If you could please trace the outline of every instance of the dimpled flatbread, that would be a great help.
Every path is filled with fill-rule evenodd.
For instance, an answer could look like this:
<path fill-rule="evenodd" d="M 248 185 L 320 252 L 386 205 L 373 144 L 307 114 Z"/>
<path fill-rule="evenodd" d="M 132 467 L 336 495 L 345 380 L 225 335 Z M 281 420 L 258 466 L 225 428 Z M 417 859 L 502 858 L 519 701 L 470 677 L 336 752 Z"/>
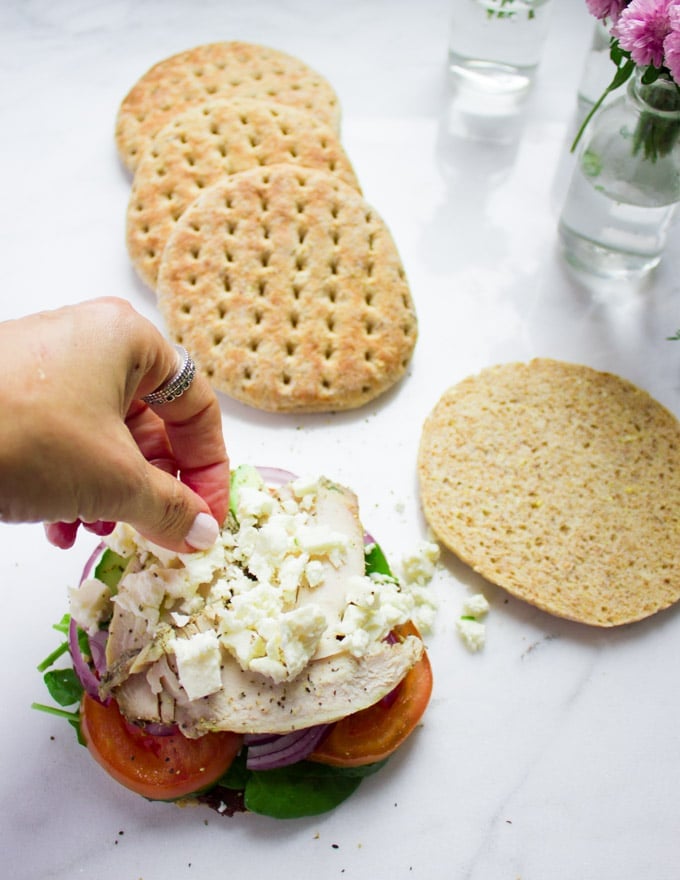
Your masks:
<path fill-rule="evenodd" d="M 530 362 L 494 366 L 462 381 L 443 394 L 424 424 L 418 456 L 418 470 L 423 513 L 438 539 L 474 570 L 512 594 L 556 616 L 606 628 L 639 620 L 674 604 L 680 596 L 680 425 L 676 417 L 646 392 L 618 376 L 580 365 L 538 358 Z"/>
<path fill-rule="evenodd" d="M 115 137 L 117 148 L 122 161 L 131 170 L 135 169 L 155 133 L 185 109 L 208 100 L 219 98 L 248 97 L 272 101 L 305 110 L 338 131 L 340 124 L 340 107 L 337 95 L 327 80 L 299 59 L 273 48 L 239 41 L 206 44 L 178 53 L 155 64 L 136 83 L 122 101 L 117 115 Z"/>
<path fill-rule="evenodd" d="M 128 251 L 137 272 L 148 286 L 155 290 L 159 263 L 167 240 L 180 216 L 204 189 L 225 176 L 260 166 L 284 162 L 329 171 L 354 188 L 360 188 L 350 163 L 334 131 L 305 111 L 272 102 L 237 98 L 230 100 L 210 101 L 180 113 L 153 137 L 135 172 L 127 213 L 126 236 Z"/>
<path fill-rule="evenodd" d="M 274 412 L 303 412 L 345 410 L 363 405 L 388 389 L 405 374 L 416 341 L 417 325 L 413 303 L 398 252 L 384 222 L 358 192 L 331 174 L 282 163 L 235 174 L 207 189 L 179 219 L 162 255 L 157 288 L 159 306 L 172 340 L 185 345 L 215 388 L 253 407 Z"/>

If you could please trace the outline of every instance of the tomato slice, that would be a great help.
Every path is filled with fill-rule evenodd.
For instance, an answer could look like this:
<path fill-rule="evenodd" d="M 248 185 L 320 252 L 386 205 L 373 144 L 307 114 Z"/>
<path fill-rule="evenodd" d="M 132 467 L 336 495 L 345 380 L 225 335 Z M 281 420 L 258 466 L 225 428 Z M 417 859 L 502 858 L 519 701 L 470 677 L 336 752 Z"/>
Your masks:
<path fill-rule="evenodd" d="M 391 694 L 371 707 L 350 715 L 334 724 L 308 759 L 329 765 L 349 767 L 359 766 L 383 760 L 399 748 L 416 727 L 428 704 L 433 684 L 431 666 L 426 653 L 420 659 Z M 404 637 L 409 634 L 420 635 L 412 622 L 395 629 L 397 636 Z"/>
<path fill-rule="evenodd" d="M 185 796 L 214 784 L 226 771 L 241 748 L 243 736 L 229 732 L 209 733 L 197 739 L 189 739 L 180 734 L 161 736 L 152 735 L 126 722 L 113 699 L 107 706 L 86 695 L 81 704 L 81 731 L 91 755 L 118 782 L 145 798 L 157 800 L 173 800 Z"/>

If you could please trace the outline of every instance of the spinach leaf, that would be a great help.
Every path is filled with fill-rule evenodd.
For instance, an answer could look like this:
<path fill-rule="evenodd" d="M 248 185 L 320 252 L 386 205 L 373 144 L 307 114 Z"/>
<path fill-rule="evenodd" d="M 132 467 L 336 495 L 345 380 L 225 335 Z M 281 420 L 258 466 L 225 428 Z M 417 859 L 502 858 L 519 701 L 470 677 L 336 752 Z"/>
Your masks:
<path fill-rule="evenodd" d="M 43 677 L 44 681 L 51 696 L 57 704 L 64 707 L 79 703 L 83 693 L 83 686 L 72 668 L 67 668 L 63 669 L 56 669 L 47 671 Z"/>
<path fill-rule="evenodd" d="M 374 574 L 381 574 L 393 577 L 389 564 L 381 548 L 376 542 L 367 546 L 365 554 L 365 572 L 367 575 Z"/>
<path fill-rule="evenodd" d="M 218 781 L 217 785 L 234 790 L 244 790 L 250 773 L 246 767 L 247 749 L 242 749 L 225 773 Z"/>
<path fill-rule="evenodd" d="M 339 772 L 334 767 L 304 761 L 294 765 L 265 771 L 252 771 L 246 784 L 245 793 L 245 806 L 250 811 L 275 818 L 285 819 L 316 815 L 333 809 L 352 794 L 360 785 L 362 777 Z"/>
<path fill-rule="evenodd" d="M 69 646 L 68 641 L 64 641 L 46 658 L 37 667 L 39 671 L 44 672 L 43 679 L 49 693 L 52 698 L 59 706 L 66 707 L 79 704 L 83 693 L 83 687 L 74 670 L 70 667 L 62 669 L 50 669 L 59 657 L 68 652 Z M 80 726 L 80 718 L 79 707 L 72 711 L 43 704 L 33 701 L 31 708 L 65 719 L 75 729 L 79 744 L 85 745 Z M 70 616 L 67 612 L 58 623 L 53 625 L 53 629 L 64 634 L 68 633 L 70 622 Z M 85 631 L 78 630 L 78 639 L 83 653 L 89 652 L 89 644 Z"/>

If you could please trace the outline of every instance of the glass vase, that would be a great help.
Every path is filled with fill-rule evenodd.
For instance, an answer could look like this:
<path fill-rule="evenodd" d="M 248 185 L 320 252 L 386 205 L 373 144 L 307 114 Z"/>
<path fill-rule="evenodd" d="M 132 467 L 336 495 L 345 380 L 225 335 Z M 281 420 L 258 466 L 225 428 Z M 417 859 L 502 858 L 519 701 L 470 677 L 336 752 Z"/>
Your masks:
<path fill-rule="evenodd" d="M 605 278 L 639 278 L 658 265 L 664 250 L 668 228 L 680 197 L 680 89 L 671 79 L 661 77 L 649 84 L 643 83 L 641 72 L 635 72 L 622 95 L 599 111 L 586 127 L 559 222 L 559 233 L 565 259 L 577 270 Z"/>
<path fill-rule="evenodd" d="M 501 98 L 520 103 L 528 92 L 541 56 L 547 33 L 551 0 L 452 0 L 448 53 L 449 72 L 453 87 L 476 93 L 476 105 L 483 113 L 484 99 L 488 99 L 491 106 Z"/>

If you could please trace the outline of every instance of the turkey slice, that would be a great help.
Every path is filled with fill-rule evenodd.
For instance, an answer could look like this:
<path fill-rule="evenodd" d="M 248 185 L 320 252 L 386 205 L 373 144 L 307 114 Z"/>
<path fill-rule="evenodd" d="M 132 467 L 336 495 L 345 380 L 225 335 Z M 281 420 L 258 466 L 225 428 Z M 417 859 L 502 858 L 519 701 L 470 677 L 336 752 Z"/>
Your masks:
<path fill-rule="evenodd" d="M 319 724 L 332 722 L 373 705 L 393 690 L 422 655 L 424 650 L 422 641 L 417 636 L 407 636 L 403 642 L 378 644 L 360 660 L 346 653 L 314 661 L 294 680 L 277 684 L 263 676 L 241 670 L 234 661 L 225 663 L 222 673 L 222 688 L 217 692 L 197 701 L 176 699 L 173 714 L 166 709 L 161 716 L 161 708 L 148 680 L 155 675 L 134 674 L 115 690 L 115 697 L 122 712 L 128 718 L 177 723 L 186 737 L 197 737 L 211 731 L 226 730 L 242 733 L 285 733 Z M 157 676 L 165 688 L 173 672 L 166 669 Z"/>

